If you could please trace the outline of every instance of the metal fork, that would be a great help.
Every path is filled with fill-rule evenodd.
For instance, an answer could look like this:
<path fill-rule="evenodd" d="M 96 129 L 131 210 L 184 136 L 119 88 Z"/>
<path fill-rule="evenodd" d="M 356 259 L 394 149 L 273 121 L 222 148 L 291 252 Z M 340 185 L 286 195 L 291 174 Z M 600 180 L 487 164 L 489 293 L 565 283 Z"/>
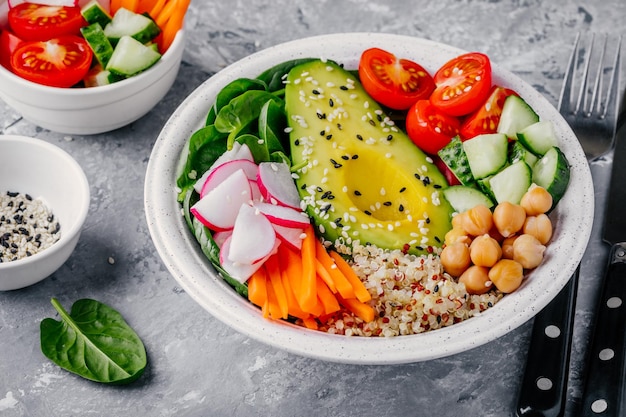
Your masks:
<path fill-rule="evenodd" d="M 589 161 L 600 158 L 612 149 L 616 128 L 619 103 L 619 71 L 621 36 L 619 36 L 614 57 L 609 64 L 604 64 L 609 36 L 604 36 L 600 52 L 593 48 L 597 38 L 592 34 L 589 43 L 582 42 L 580 32 L 576 37 L 564 79 L 558 105 L 559 111 L 575 133 L 581 144 Z M 518 417 L 531 416 L 559 417 L 565 414 L 566 395 L 576 298 L 580 265 L 568 283 L 552 302 L 535 317 L 523 380 L 516 410 Z M 574 85 L 578 78 L 580 86 Z M 608 88 L 604 88 L 608 80 Z"/>

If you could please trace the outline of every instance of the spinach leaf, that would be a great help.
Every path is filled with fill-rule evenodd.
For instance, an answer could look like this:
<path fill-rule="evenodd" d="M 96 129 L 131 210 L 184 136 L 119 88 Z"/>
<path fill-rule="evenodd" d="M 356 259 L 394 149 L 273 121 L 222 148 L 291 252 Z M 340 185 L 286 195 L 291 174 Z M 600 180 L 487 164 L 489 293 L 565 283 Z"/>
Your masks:
<path fill-rule="evenodd" d="M 264 162 L 269 161 L 270 155 L 267 147 L 265 142 L 261 140 L 258 136 L 250 133 L 239 135 L 236 139 L 237 142 L 243 144 L 247 145 L 251 152 L 256 163 Z"/>
<path fill-rule="evenodd" d="M 132 382 L 141 376 L 147 364 L 147 358 L 145 348 L 141 340 L 119 313 L 107 305 L 91 299 L 82 299 L 75 302 L 69 315 L 56 299 L 52 298 L 51 302 L 61 317 L 61 322 L 48 317 L 41 321 L 40 328 L 41 349 L 43 354 L 63 369 L 93 381 L 114 384 L 124 384 Z"/>
<path fill-rule="evenodd" d="M 269 100 L 274 101 L 282 107 L 284 104 L 283 100 L 276 96 L 265 91 L 255 90 L 249 90 L 233 99 L 225 106 L 220 110 L 215 121 L 215 127 L 219 132 L 228 133 L 227 149 L 231 149 L 234 142 L 240 131 L 258 118 L 264 104 Z"/>
<path fill-rule="evenodd" d="M 263 106 L 259 115 L 258 130 L 260 139 L 264 141 L 270 154 L 274 152 L 279 151 L 284 153 L 285 149 L 289 149 L 288 139 L 285 135 L 284 131 L 287 126 L 286 115 L 283 107 L 272 101 L 267 101 Z"/>
<path fill-rule="evenodd" d="M 301 64 L 315 60 L 318 58 L 300 58 L 278 64 L 273 67 L 268 69 L 259 75 L 257 78 L 262 81 L 267 85 L 267 92 L 275 92 L 284 88 L 283 79 L 286 74 L 288 74 L 291 69 Z"/>

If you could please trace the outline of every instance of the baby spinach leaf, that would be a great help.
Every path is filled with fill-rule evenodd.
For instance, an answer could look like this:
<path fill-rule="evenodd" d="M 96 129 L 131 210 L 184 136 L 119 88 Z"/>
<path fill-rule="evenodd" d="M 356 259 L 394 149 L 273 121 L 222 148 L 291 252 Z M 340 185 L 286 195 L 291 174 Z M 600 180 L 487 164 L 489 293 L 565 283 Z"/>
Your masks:
<path fill-rule="evenodd" d="M 265 83 L 268 91 L 273 92 L 280 90 L 284 87 L 283 80 L 285 75 L 288 74 L 291 69 L 299 65 L 317 59 L 315 58 L 300 58 L 281 63 L 274 66 L 261 73 L 257 78 Z"/>
<path fill-rule="evenodd" d="M 272 101 L 267 101 L 261 109 L 258 121 L 258 127 L 259 137 L 265 142 L 270 154 L 276 151 L 285 152 L 285 144 L 288 150 L 288 138 L 283 138 L 285 128 L 287 127 L 286 115 L 283 107 Z"/>
<path fill-rule="evenodd" d="M 49 317 L 41 321 L 40 328 L 41 350 L 45 356 L 62 368 L 92 381 L 114 384 L 124 384 L 132 382 L 141 376 L 147 364 L 147 358 L 145 348 L 140 338 L 117 311 L 102 303 L 91 299 L 81 299 L 74 303 L 69 314 L 63 308 L 55 297 L 50 301 L 61 317 L 60 322 Z"/>

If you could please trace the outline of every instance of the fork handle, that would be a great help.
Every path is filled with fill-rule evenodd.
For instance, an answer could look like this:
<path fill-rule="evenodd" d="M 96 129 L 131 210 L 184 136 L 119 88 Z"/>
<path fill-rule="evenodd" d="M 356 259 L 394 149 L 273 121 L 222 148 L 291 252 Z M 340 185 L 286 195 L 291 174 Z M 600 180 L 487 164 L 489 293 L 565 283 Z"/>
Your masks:
<path fill-rule="evenodd" d="M 582 401 L 581 416 L 595 416 L 612 417 L 623 416 L 620 411 L 625 368 L 626 350 L 625 328 L 626 324 L 626 243 L 613 245 L 609 257 L 609 261 L 598 303 L 589 352 L 586 378 Z"/>
<path fill-rule="evenodd" d="M 565 403 L 573 325 L 574 311 L 578 283 L 579 267 L 567 284 L 555 298 L 540 312 L 535 316 L 527 358 L 526 366 L 518 399 L 516 412 L 518 417 L 558 417 L 563 416 L 565 409 Z"/>

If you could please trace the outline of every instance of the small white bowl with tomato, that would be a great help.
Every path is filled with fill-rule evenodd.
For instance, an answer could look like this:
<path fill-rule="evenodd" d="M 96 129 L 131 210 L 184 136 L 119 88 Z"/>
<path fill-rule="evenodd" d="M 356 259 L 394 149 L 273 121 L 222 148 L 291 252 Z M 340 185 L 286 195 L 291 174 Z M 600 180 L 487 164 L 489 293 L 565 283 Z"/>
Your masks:
<path fill-rule="evenodd" d="M 182 28 L 188 1 L 182 0 L 131 2 L 100 0 L 31 0 L 36 2 L 17 0 L 0 0 L 0 99 L 32 123 L 49 130 L 67 134 L 96 134 L 111 131 L 129 124 L 146 114 L 164 97 L 174 83 L 184 51 L 185 34 Z"/>

